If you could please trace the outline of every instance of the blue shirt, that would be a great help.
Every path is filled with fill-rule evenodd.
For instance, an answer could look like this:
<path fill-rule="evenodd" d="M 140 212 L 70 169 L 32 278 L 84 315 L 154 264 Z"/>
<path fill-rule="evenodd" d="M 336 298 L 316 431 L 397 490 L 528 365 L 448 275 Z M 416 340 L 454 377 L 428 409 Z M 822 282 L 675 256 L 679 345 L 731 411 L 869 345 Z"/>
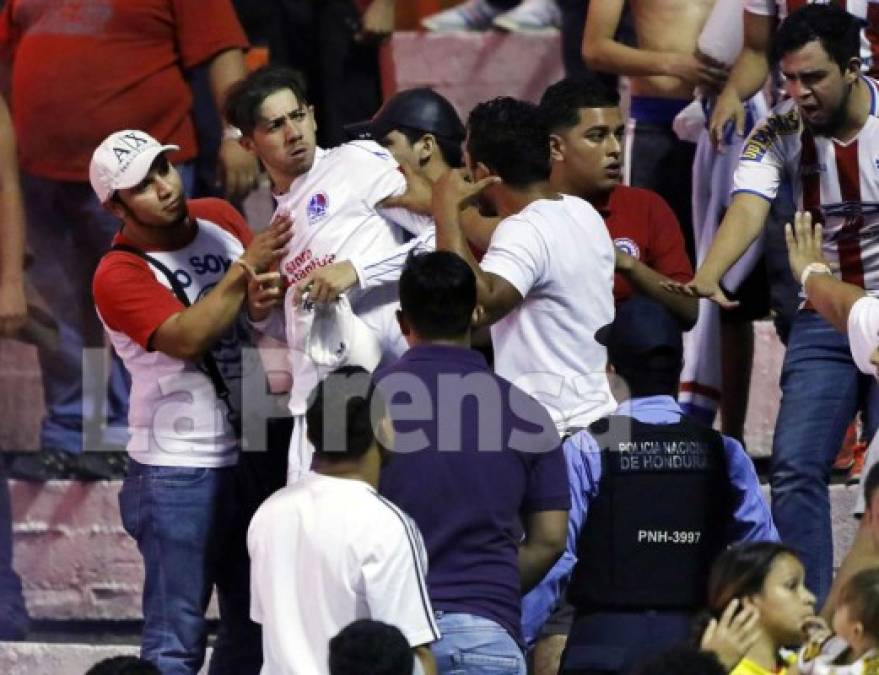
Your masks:
<path fill-rule="evenodd" d="M 597 497 L 602 470 L 601 451 L 587 429 L 567 438 L 562 447 L 568 467 L 572 503 L 569 519 L 566 549 L 561 558 L 541 582 L 523 598 L 523 630 L 527 644 L 533 642 L 561 599 L 577 560 L 576 555 L 577 542 L 587 516 L 589 502 Z M 730 543 L 741 541 L 780 541 L 779 536 L 771 517 L 770 511 L 761 491 L 753 463 L 739 442 L 723 435 L 723 445 L 735 506 L 727 537 Z M 684 413 L 676 400 L 670 396 L 652 396 L 627 400 L 618 407 L 615 415 L 630 416 L 644 423 L 657 424 L 675 424 Z"/>
<path fill-rule="evenodd" d="M 560 439 L 548 412 L 535 400 L 489 370 L 484 358 L 477 352 L 459 347 L 424 345 L 411 348 L 400 360 L 375 375 L 376 387 L 384 394 L 395 430 L 394 454 L 382 472 L 379 491 L 413 518 L 422 533 L 429 558 L 428 589 L 434 610 L 475 615 L 501 624 L 521 645 L 521 585 L 518 564 L 518 545 L 521 539 L 520 514 L 543 511 L 568 511 L 570 503 L 569 483 Z"/>

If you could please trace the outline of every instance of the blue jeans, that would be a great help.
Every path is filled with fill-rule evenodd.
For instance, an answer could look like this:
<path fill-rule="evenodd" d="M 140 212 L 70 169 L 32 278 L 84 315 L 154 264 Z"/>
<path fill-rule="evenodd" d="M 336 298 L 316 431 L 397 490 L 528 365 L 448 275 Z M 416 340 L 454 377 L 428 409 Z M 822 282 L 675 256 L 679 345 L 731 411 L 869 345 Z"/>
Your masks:
<path fill-rule="evenodd" d="M 526 671 L 525 659 L 519 646 L 506 630 L 498 624 L 488 619 L 468 614 L 437 611 L 435 614 L 442 638 L 431 646 L 437 665 L 437 670 L 440 675 L 467 675 L 496 674 L 525 675 Z"/>
<path fill-rule="evenodd" d="M 93 366 L 83 371 L 84 348 L 104 348 L 104 332 L 96 313 L 91 290 L 93 276 L 100 258 L 105 254 L 122 223 L 101 205 L 88 182 L 57 181 L 22 172 L 21 181 L 27 220 L 28 248 L 33 257 L 27 274 L 36 291 L 42 296 L 59 328 L 59 340 L 56 349 L 40 348 L 38 354 L 43 380 L 46 415 L 41 428 L 40 447 L 76 454 L 83 451 L 83 424 L 96 431 L 88 449 L 123 449 L 127 441 L 127 411 L 130 380 L 120 360 L 113 354 L 108 374 Z M 192 165 L 179 166 L 187 194 L 192 182 Z"/>
<path fill-rule="evenodd" d="M 860 373 L 852 359 L 846 337 L 813 311 L 799 311 L 793 321 L 781 376 L 782 399 L 775 430 L 771 463 L 772 510 L 776 525 L 783 541 L 797 551 L 806 567 L 806 584 L 816 596 L 820 607 L 830 587 L 832 579 L 833 552 L 829 494 L 827 488 L 833 462 L 840 448 L 846 428 L 864 402 L 866 437 L 871 439 L 879 421 L 879 402 L 874 378 Z"/>
<path fill-rule="evenodd" d="M 213 675 L 257 675 L 262 664 L 260 628 L 249 619 L 249 561 L 246 548 L 246 529 L 250 514 L 239 506 L 243 501 L 234 466 L 216 469 L 148 466 L 132 461 L 119 498 L 123 526 L 136 541 L 144 561 L 145 577 L 143 593 L 144 625 L 141 650 L 142 657 L 153 662 L 164 675 L 195 675 L 203 664 L 208 630 L 205 614 L 213 587 L 217 587 L 220 615 L 220 624 L 209 671 Z"/>

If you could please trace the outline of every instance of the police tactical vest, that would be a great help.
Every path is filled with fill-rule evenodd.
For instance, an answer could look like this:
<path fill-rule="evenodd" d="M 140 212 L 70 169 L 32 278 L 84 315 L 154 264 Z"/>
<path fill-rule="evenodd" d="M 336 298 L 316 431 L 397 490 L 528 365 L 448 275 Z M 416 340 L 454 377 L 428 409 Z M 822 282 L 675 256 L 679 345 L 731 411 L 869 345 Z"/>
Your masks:
<path fill-rule="evenodd" d="M 589 502 L 587 519 L 577 544 L 578 559 L 568 591 L 568 600 L 581 611 L 658 609 L 691 610 L 704 605 L 709 568 L 727 541 L 727 527 L 731 517 L 730 489 L 721 434 L 683 417 L 678 424 L 647 424 L 630 417 L 614 416 L 596 421 L 589 429 L 601 449 L 602 468 L 597 497 Z"/>

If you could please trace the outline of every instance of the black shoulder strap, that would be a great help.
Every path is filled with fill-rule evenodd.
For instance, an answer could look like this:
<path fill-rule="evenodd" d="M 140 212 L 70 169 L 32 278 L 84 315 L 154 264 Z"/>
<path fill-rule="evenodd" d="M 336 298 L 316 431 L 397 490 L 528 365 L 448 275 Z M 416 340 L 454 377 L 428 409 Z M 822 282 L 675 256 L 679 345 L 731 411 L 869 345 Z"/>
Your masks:
<path fill-rule="evenodd" d="M 207 351 L 201 358 L 206 372 L 210 379 L 217 395 L 223 402 L 227 409 L 227 418 L 237 436 L 241 436 L 241 426 L 239 413 L 234 410 L 230 398 L 230 391 L 211 352 Z M 189 307 L 191 303 L 182 285 L 175 275 L 165 264 L 138 248 L 124 244 L 114 244 L 109 250 L 129 253 L 138 256 L 160 271 L 167 279 L 175 296 L 184 306 Z"/>

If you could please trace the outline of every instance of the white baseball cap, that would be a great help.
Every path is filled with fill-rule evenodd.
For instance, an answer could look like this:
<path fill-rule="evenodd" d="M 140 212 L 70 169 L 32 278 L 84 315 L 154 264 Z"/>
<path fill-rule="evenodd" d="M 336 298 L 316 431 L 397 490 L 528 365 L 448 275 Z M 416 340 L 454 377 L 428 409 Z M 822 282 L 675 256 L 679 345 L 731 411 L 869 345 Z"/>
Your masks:
<path fill-rule="evenodd" d="M 93 153 L 89 168 L 89 176 L 90 182 L 100 202 L 105 204 L 116 190 L 134 187 L 148 175 L 151 165 L 158 155 L 164 152 L 180 150 L 178 145 L 163 145 L 147 133 L 139 130 L 122 130 L 108 136 Z"/>

